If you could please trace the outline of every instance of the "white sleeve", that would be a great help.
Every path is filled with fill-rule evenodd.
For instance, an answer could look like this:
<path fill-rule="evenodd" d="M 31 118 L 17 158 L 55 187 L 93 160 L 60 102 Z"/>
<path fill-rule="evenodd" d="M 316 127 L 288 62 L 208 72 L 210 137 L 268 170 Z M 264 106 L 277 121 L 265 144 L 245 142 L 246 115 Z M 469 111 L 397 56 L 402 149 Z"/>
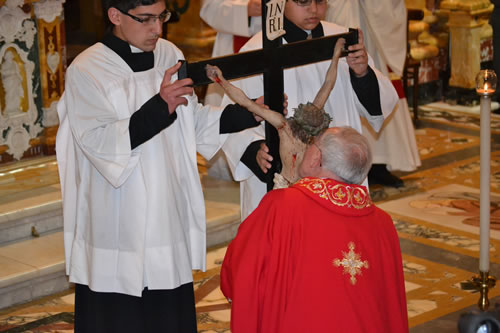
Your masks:
<path fill-rule="evenodd" d="M 188 106 L 178 106 L 179 112 L 184 112 L 182 108 L 192 107 L 194 115 L 195 129 L 197 152 L 199 153 L 208 160 L 212 158 L 227 138 L 228 134 L 220 134 L 220 119 L 223 109 L 224 108 L 208 105 L 204 106 L 198 102 L 196 95 L 193 93 L 188 99 Z"/>
<path fill-rule="evenodd" d="M 254 175 L 253 172 L 240 160 L 248 146 L 253 142 L 265 139 L 264 130 L 264 126 L 260 125 L 237 133 L 230 134 L 222 147 L 225 154 L 234 179 L 237 181 L 243 181 Z"/>
<path fill-rule="evenodd" d="M 248 23 L 248 9 L 247 11 L 248 0 L 204 0 L 200 12 L 200 16 L 206 23 L 219 32 L 227 33 L 233 35 L 251 37 L 252 33 Z"/>
<path fill-rule="evenodd" d="M 374 116 L 369 114 L 365 107 L 361 103 L 356 96 L 356 100 L 357 108 L 361 116 L 367 119 L 373 129 L 377 132 L 379 132 L 383 124 L 385 119 L 388 118 L 393 111 L 399 99 L 396 91 L 390 79 L 378 70 L 375 67 L 372 59 L 369 55 L 369 65 L 373 70 L 377 78 L 379 89 L 380 100 L 382 115 Z"/>
<path fill-rule="evenodd" d="M 124 118 L 119 118 L 118 114 L 99 85 L 90 74 L 76 67 L 69 67 L 66 77 L 65 94 L 58 107 L 58 113 L 67 112 L 67 117 L 73 138 L 86 157 L 111 185 L 118 188 L 124 183 L 137 164 L 140 154 L 140 148 L 131 151 L 129 128 L 130 117 Z"/>

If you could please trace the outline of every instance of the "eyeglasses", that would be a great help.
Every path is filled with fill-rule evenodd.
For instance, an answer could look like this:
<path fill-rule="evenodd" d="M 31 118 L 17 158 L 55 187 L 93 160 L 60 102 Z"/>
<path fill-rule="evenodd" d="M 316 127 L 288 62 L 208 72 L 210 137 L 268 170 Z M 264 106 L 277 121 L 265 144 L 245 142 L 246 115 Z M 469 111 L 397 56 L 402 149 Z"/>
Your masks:
<path fill-rule="evenodd" d="M 130 17 L 136 21 L 143 24 L 147 25 L 151 25 L 155 24 L 158 19 L 161 23 L 164 23 L 168 21 L 171 17 L 171 12 L 167 10 L 163 11 L 160 15 L 141 14 L 145 17 L 140 17 L 133 15 L 118 8 L 117 8 L 121 13 Z"/>
<path fill-rule="evenodd" d="M 311 5 L 313 0 L 297 0 L 293 0 L 296 4 L 302 7 L 306 7 Z M 329 1 L 327 0 L 314 0 L 315 1 L 317 5 L 322 5 L 327 3 Z"/>

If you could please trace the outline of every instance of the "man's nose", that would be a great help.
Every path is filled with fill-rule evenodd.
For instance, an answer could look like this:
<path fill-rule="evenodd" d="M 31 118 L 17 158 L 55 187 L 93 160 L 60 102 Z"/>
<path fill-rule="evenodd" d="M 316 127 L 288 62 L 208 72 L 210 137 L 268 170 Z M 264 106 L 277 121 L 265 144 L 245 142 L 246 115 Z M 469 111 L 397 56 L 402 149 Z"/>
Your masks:
<path fill-rule="evenodd" d="M 163 35 L 162 34 L 164 21 L 163 23 L 162 20 L 158 19 L 156 19 L 152 26 L 153 32 L 159 36 Z"/>
<path fill-rule="evenodd" d="M 316 13 L 317 11 L 317 4 L 315 0 L 312 0 L 311 4 L 308 7 L 309 11 L 313 13 Z"/>

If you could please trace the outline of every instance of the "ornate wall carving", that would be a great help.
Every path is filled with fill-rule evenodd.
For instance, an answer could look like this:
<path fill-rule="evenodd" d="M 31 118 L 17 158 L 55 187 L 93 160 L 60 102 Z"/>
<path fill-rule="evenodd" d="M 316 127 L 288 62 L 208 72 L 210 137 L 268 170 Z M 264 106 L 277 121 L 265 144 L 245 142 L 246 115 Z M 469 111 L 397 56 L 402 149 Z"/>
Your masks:
<path fill-rule="evenodd" d="M 48 146 L 53 146 L 54 127 L 58 124 L 57 115 L 55 106 L 62 94 L 64 83 L 64 54 L 65 50 L 63 18 L 63 4 L 66 0 L 25 0 L 6 0 L 3 5 L 0 1 L 0 155 L 0 163 L 13 158 L 18 160 L 27 155 L 33 155 L 49 150 Z"/>

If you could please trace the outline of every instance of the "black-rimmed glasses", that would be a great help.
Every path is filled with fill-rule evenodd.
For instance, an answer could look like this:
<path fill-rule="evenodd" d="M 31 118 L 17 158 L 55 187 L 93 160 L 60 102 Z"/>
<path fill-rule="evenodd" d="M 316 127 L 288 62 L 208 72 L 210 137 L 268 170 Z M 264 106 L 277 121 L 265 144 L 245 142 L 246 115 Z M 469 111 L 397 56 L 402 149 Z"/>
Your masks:
<path fill-rule="evenodd" d="M 167 10 L 163 11 L 161 14 L 157 15 L 143 14 L 143 17 L 140 17 L 133 15 L 118 8 L 117 8 L 121 13 L 130 17 L 136 21 L 143 24 L 147 25 L 151 25 L 155 24 L 158 19 L 162 23 L 164 23 L 168 21 L 171 17 L 171 12 Z"/>
<path fill-rule="evenodd" d="M 310 6 L 312 3 L 312 1 L 315 1 L 317 5 L 327 4 L 328 0 L 292 0 L 298 5 L 304 7 Z"/>

